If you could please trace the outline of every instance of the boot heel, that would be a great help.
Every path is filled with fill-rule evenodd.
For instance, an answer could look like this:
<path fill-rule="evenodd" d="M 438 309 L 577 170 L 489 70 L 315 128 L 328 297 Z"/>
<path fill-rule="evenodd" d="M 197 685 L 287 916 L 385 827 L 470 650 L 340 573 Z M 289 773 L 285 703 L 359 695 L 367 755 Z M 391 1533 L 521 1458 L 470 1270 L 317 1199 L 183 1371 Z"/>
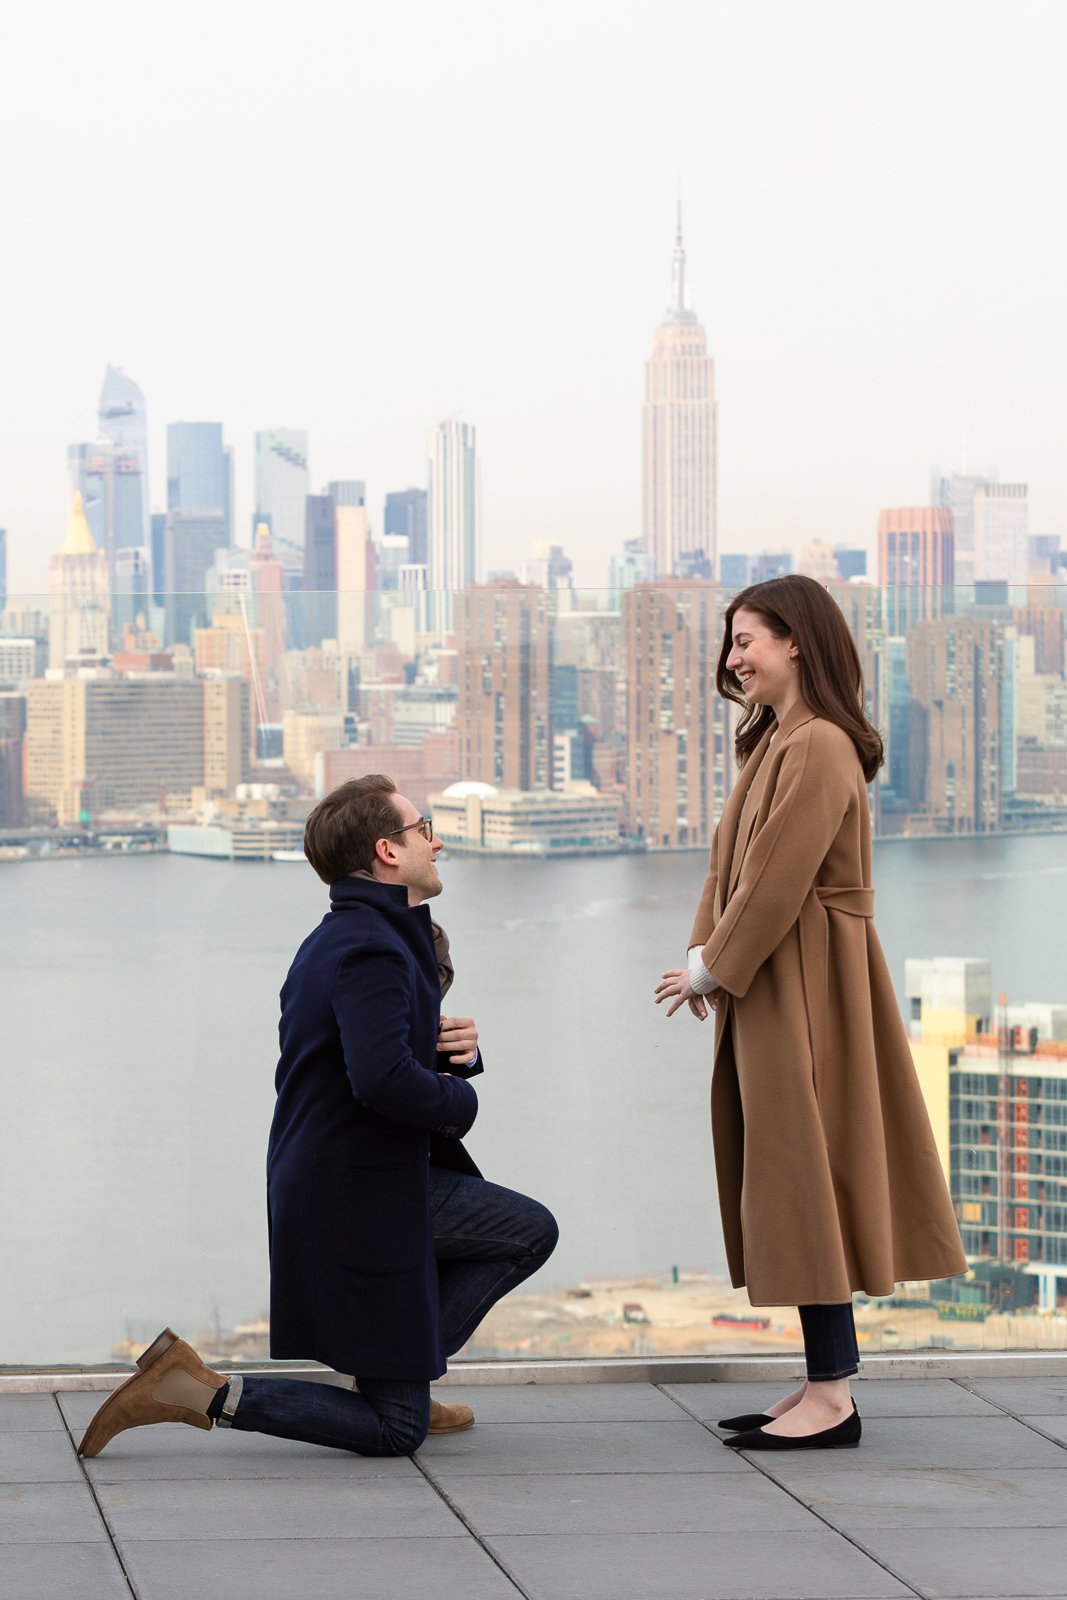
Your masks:
<path fill-rule="evenodd" d="M 155 1363 L 178 1340 L 178 1336 L 167 1326 L 137 1359 L 136 1364 L 141 1371 L 145 1371 Z"/>

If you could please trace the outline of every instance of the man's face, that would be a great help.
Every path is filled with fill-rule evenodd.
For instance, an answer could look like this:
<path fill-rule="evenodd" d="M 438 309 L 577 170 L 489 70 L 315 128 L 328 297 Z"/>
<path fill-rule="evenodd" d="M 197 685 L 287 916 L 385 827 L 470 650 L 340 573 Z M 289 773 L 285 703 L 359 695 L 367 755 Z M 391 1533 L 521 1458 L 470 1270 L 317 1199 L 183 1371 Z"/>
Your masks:
<path fill-rule="evenodd" d="M 435 835 L 427 841 L 419 827 L 413 825 L 420 822 L 422 815 L 406 797 L 396 793 L 392 799 L 399 816 L 399 826 L 403 831 L 394 832 L 387 842 L 392 847 L 391 880 L 407 887 L 409 904 L 416 905 L 441 893 L 443 885 L 436 865 L 436 858 L 443 846 L 441 840 Z"/>

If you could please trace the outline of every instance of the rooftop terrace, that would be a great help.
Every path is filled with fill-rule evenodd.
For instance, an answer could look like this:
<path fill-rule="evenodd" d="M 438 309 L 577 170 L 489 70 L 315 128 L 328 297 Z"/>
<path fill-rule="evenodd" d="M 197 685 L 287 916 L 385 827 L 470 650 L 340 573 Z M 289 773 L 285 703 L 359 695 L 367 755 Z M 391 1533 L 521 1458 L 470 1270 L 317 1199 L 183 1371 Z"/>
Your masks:
<path fill-rule="evenodd" d="M 447 1397 L 474 1405 L 478 1426 L 466 1434 L 429 1440 L 415 1458 L 380 1461 L 247 1434 L 163 1426 L 121 1434 L 96 1461 L 80 1463 L 74 1445 L 102 1396 L 86 1392 L 0 1394 L 0 1592 L 14 1600 L 201 1600 L 442 1600 L 728 1600 L 879 1600 L 907 1596 L 1026 1600 L 1067 1594 L 1067 1366 L 1039 1356 L 1026 1365 L 1011 1357 L 978 1363 L 969 1376 L 894 1376 L 923 1366 L 886 1363 L 886 1377 L 860 1380 L 855 1389 L 866 1432 L 858 1451 L 740 1456 L 721 1446 L 716 1417 L 762 1406 L 782 1392 L 783 1381 L 449 1383 Z"/>

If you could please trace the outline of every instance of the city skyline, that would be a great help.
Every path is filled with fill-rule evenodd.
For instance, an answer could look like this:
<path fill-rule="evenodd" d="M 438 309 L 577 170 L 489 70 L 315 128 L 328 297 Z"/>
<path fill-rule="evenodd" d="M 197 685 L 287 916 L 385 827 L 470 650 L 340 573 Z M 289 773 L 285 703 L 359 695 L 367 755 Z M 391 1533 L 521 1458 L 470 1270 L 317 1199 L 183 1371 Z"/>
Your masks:
<path fill-rule="evenodd" d="M 603 584 L 610 553 L 640 532 L 640 401 L 649 333 L 660 311 L 680 168 L 693 292 L 714 351 L 719 405 L 719 548 L 798 548 L 814 537 L 870 547 L 879 506 L 924 504 L 931 473 L 971 468 L 1030 485 L 1033 533 L 1067 529 L 1067 486 L 1058 455 L 1065 414 L 1053 151 L 1063 145 L 1055 8 L 1033 1 L 1013 9 L 1011 22 L 950 0 L 933 9 L 907 3 L 876 19 L 824 0 L 801 16 L 788 8 L 678 7 L 671 24 L 646 5 L 617 27 L 602 7 L 547 9 L 534 37 L 479 4 L 459 31 L 426 6 L 375 23 L 315 11 L 301 22 L 301 39 L 318 61 L 314 92 L 292 80 L 290 47 L 270 30 L 247 32 L 235 16 L 213 19 L 213 58 L 205 65 L 191 29 L 148 76 L 136 70 L 135 32 L 77 15 L 55 60 L 40 19 L 20 14 L 13 44 L 55 72 L 49 96 L 15 82 L 0 111 L 8 135 L 24 151 L 3 218 L 5 380 L 0 390 L 0 525 L 9 531 L 9 592 L 43 590 L 51 530 L 67 513 L 61 464 L 67 443 L 94 436 L 93 400 L 105 365 L 123 366 L 148 397 L 152 506 L 162 510 L 166 422 L 220 417 L 236 452 L 236 525 L 246 539 L 253 515 L 250 439 L 279 420 L 309 431 L 312 483 L 363 476 L 375 524 L 384 494 L 421 481 L 426 426 L 458 413 L 477 421 L 484 474 L 485 568 L 517 565 L 538 537 L 564 545 L 582 585 Z M 106 148 L 131 117 L 144 133 L 124 154 L 137 204 L 104 218 L 90 189 L 69 184 L 69 152 L 87 142 Z M 359 60 L 362 115 L 388 136 L 353 148 L 347 112 L 350 60 Z M 323 232 L 324 200 L 356 182 L 358 210 Z M 212 248 L 189 249 L 187 182 L 197 173 L 195 215 Z M 430 137 L 455 151 L 444 178 L 425 161 Z M 389 95 L 402 69 L 410 114 L 398 119 Z M 55 276 L 76 239 L 77 285 Z M 204 114 L 189 126 L 187 84 L 196 83 Z M 902 84 L 924 115 L 896 117 Z M 261 235 L 285 194 L 285 227 Z"/>

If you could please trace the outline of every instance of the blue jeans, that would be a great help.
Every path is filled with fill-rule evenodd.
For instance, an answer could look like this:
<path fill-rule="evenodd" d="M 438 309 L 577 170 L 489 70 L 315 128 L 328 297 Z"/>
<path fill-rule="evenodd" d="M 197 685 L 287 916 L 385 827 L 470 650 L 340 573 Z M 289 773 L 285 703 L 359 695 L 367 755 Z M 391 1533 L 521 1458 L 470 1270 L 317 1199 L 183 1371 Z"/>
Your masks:
<path fill-rule="evenodd" d="M 535 1200 L 483 1180 L 436 1168 L 430 1168 L 430 1205 L 439 1275 L 441 1311 L 446 1354 L 451 1355 L 464 1344 L 493 1305 L 546 1262 L 558 1240 L 558 1228 L 550 1212 Z M 247 1377 L 217 1392 L 210 1414 L 223 1425 L 375 1456 L 409 1455 L 421 1445 L 429 1428 L 429 1382 L 356 1376 L 358 1392 L 284 1377 Z"/>
<path fill-rule="evenodd" d="M 851 1301 L 842 1304 L 826 1305 L 810 1305 L 798 1307 L 804 1339 L 807 1379 L 813 1382 L 830 1381 L 854 1375 L 858 1370 L 858 1349 L 852 1305 Z"/>

